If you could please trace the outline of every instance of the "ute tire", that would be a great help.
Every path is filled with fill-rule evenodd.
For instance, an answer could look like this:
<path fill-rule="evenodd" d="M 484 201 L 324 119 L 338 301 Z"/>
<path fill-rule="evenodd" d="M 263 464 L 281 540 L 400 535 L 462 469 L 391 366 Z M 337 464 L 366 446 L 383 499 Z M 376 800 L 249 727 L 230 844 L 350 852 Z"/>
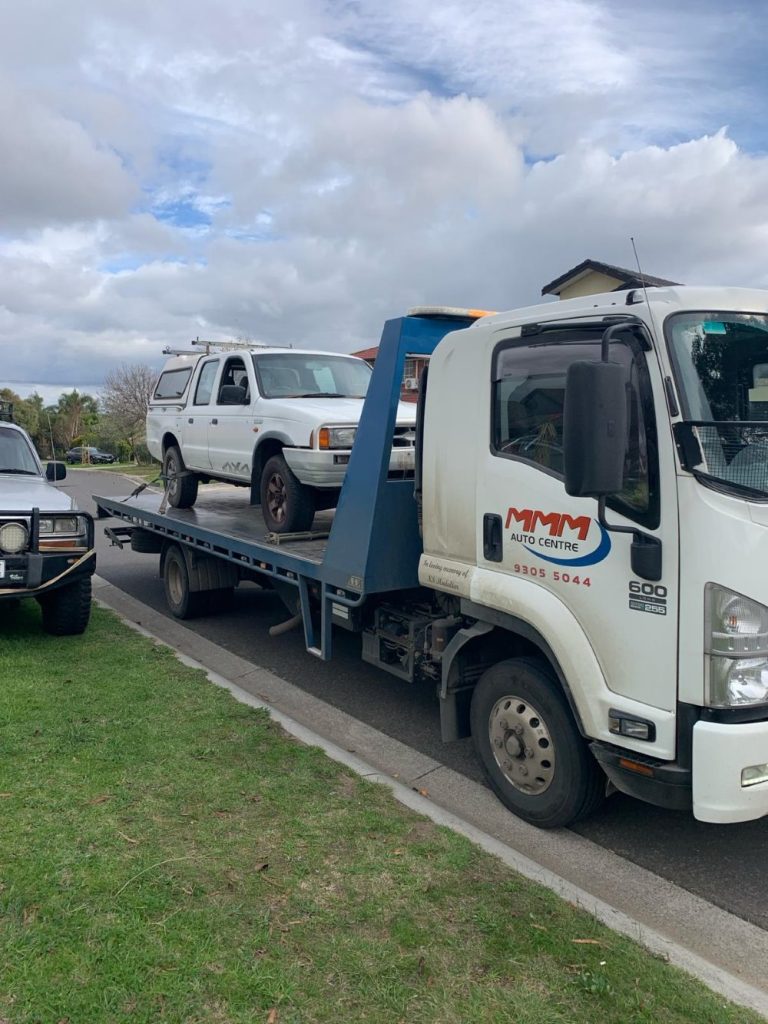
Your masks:
<path fill-rule="evenodd" d="M 470 716 L 474 746 L 489 784 L 501 801 L 517 816 L 541 828 L 565 827 L 593 813 L 604 800 L 607 779 L 581 734 L 561 687 L 546 663 L 532 658 L 519 657 L 497 663 L 482 675 L 473 693 Z M 510 710 L 510 714 L 529 703 L 550 736 L 554 767 L 550 783 L 542 793 L 530 794 L 518 788 L 496 760 L 491 732 L 491 713 L 506 697 L 516 697 L 520 703 Z"/>
<path fill-rule="evenodd" d="M 46 633 L 57 636 L 79 635 L 84 632 L 89 622 L 91 607 L 91 575 L 80 577 L 68 584 L 38 598 L 42 613 L 42 625 Z"/>
<path fill-rule="evenodd" d="M 288 466 L 283 456 L 279 454 L 271 457 L 266 463 L 262 472 L 260 490 L 262 513 L 268 530 L 275 533 L 307 532 L 311 527 L 315 511 L 315 501 L 312 489 L 301 484 Z"/>
<path fill-rule="evenodd" d="M 134 528 L 131 534 L 130 541 L 131 550 L 138 553 L 157 554 L 161 552 L 163 544 L 162 538 L 148 531 L 141 528 Z"/>
<path fill-rule="evenodd" d="M 163 474 L 165 478 L 166 490 L 169 504 L 175 508 L 190 508 L 196 503 L 198 492 L 198 476 L 187 471 L 179 447 L 173 444 L 167 448 L 163 460 Z"/>

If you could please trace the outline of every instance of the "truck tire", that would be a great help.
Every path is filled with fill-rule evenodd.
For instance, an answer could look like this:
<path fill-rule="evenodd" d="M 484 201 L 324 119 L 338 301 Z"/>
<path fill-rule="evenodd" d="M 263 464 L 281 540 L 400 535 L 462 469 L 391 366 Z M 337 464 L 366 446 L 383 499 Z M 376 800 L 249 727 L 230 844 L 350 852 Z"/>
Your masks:
<path fill-rule="evenodd" d="M 190 619 L 204 614 L 208 609 L 208 591 L 190 591 L 189 572 L 184 554 L 178 545 L 170 544 L 163 560 L 163 578 L 166 601 L 173 616 L 179 619 Z"/>
<path fill-rule="evenodd" d="M 280 533 L 302 532 L 310 529 L 314 517 L 315 507 L 313 491 L 300 483 L 288 466 L 283 456 L 279 454 L 271 457 L 266 463 L 262 473 L 260 490 L 262 511 L 267 527 L 271 532 Z"/>
<path fill-rule="evenodd" d="M 163 472 L 166 482 L 166 489 L 170 505 L 175 508 L 188 508 L 194 506 L 198 492 L 198 479 L 196 475 L 187 471 L 179 448 L 175 445 L 169 447 L 164 454 L 163 465 Z"/>
<path fill-rule="evenodd" d="M 542 829 L 567 826 L 595 810 L 605 797 L 606 779 L 576 725 L 572 713 L 558 683 L 544 663 L 521 657 L 500 662 L 486 671 L 479 680 L 472 697 L 471 724 L 474 745 L 490 786 L 504 804 L 516 815 Z"/>
<path fill-rule="evenodd" d="M 154 534 L 150 531 L 137 527 L 131 532 L 130 541 L 131 550 L 138 553 L 156 554 L 161 552 L 163 544 L 163 538 Z"/>
<path fill-rule="evenodd" d="M 77 577 L 72 583 L 42 595 L 38 599 L 42 612 L 42 622 L 44 631 L 52 635 L 61 636 L 82 634 L 88 625 L 91 607 L 91 575 Z"/>

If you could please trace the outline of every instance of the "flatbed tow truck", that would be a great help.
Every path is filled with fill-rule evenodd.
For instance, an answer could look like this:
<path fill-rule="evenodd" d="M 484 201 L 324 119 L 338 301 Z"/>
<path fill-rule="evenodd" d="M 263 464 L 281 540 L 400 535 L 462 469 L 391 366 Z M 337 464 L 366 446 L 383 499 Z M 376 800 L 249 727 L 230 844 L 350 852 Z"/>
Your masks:
<path fill-rule="evenodd" d="M 513 813 L 544 828 L 566 825 L 592 812 L 612 789 L 713 822 L 747 821 L 768 814 L 768 576 L 754 564 L 768 552 L 768 383 L 758 376 L 768 364 L 768 293 L 734 289 L 640 289 L 487 315 L 479 311 L 423 307 L 386 324 L 337 509 L 319 514 L 307 534 L 269 534 L 258 509 L 237 491 L 203 494 L 192 509 L 169 508 L 165 495 L 146 490 L 126 500 L 94 495 L 100 517 L 120 520 L 106 529 L 114 542 L 159 555 L 168 606 L 179 619 L 227 605 L 235 586 L 245 578 L 276 589 L 291 617 L 285 625 L 301 625 L 307 650 L 322 661 L 333 657 L 333 627 L 362 634 L 362 659 L 406 680 L 433 680 L 446 742 L 471 734 L 490 786 Z M 407 356 L 430 356 L 418 393 L 415 475 L 393 478 L 389 462 L 404 363 Z M 733 396 L 721 395 L 708 378 L 691 385 L 701 366 L 720 360 L 734 381 Z"/>

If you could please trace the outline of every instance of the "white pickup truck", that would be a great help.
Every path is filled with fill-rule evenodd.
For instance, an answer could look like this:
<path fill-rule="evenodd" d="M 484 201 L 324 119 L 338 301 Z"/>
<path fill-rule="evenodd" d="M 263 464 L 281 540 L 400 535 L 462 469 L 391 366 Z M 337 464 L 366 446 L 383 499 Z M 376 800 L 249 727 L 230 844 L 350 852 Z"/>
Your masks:
<path fill-rule="evenodd" d="M 336 506 L 372 372 L 367 363 L 353 356 L 315 351 L 264 347 L 175 356 L 167 361 L 161 373 L 147 413 L 147 444 L 152 455 L 163 463 L 170 505 L 179 508 L 191 507 L 196 502 L 198 483 L 219 480 L 251 487 L 251 504 L 261 504 L 266 526 L 275 533 L 308 531 L 316 510 Z M 415 405 L 399 403 L 390 462 L 390 473 L 410 473 L 414 468 Z"/>

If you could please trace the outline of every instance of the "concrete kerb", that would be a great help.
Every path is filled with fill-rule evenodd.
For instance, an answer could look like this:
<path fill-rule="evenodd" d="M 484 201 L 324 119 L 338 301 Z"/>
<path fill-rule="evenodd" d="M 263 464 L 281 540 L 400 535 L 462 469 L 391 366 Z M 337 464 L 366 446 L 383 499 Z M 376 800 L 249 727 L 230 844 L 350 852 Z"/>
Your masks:
<path fill-rule="evenodd" d="M 204 671 L 211 682 L 229 691 L 235 699 L 252 707 L 265 709 L 296 740 L 323 750 L 327 756 L 368 779 L 387 786 L 399 802 L 436 823 L 461 834 L 523 876 L 542 885 L 706 984 L 709 988 L 733 1002 L 756 1011 L 768 1020 L 768 994 L 759 965 L 768 961 L 768 933 L 622 859 L 575 834 L 563 830 L 544 833 L 511 816 L 487 789 L 307 694 L 278 677 L 210 643 L 177 622 L 161 617 L 154 630 L 140 623 L 156 613 L 98 576 L 94 577 L 97 603 L 115 612 L 129 628 L 171 649 L 183 664 Z M 571 869 L 576 861 L 586 865 L 582 876 L 592 889 L 604 887 L 622 896 L 626 888 L 647 903 L 676 908 L 675 922 L 684 935 L 690 936 L 689 923 L 696 921 L 702 934 L 698 946 L 721 954 L 718 963 L 653 926 L 546 866 L 559 860 Z M 394 745 L 395 761 L 402 771 L 390 773 L 318 732 L 285 710 L 285 704 L 315 725 L 336 719 L 336 728 L 328 730 L 348 742 L 354 736 L 356 749 L 367 749 L 373 735 L 391 763 Z M 220 655 L 215 659 L 226 675 L 183 651 L 179 644 L 198 639 L 188 645 L 214 648 Z M 733 972 L 734 955 L 739 957 L 739 966 L 758 965 L 749 979 Z M 520 846 L 531 851 L 531 838 L 536 848 L 536 860 L 520 851 Z M 429 797 L 418 792 L 425 787 L 417 784 L 428 776 Z M 444 805 L 458 803 L 462 808 L 462 817 Z M 282 708 L 273 702 L 275 689 L 280 690 Z M 257 688 L 259 696 L 243 688 L 240 683 Z M 483 821 L 486 829 L 471 821 Z M 510 832 L 516 844 L 510 846 Z"/>

